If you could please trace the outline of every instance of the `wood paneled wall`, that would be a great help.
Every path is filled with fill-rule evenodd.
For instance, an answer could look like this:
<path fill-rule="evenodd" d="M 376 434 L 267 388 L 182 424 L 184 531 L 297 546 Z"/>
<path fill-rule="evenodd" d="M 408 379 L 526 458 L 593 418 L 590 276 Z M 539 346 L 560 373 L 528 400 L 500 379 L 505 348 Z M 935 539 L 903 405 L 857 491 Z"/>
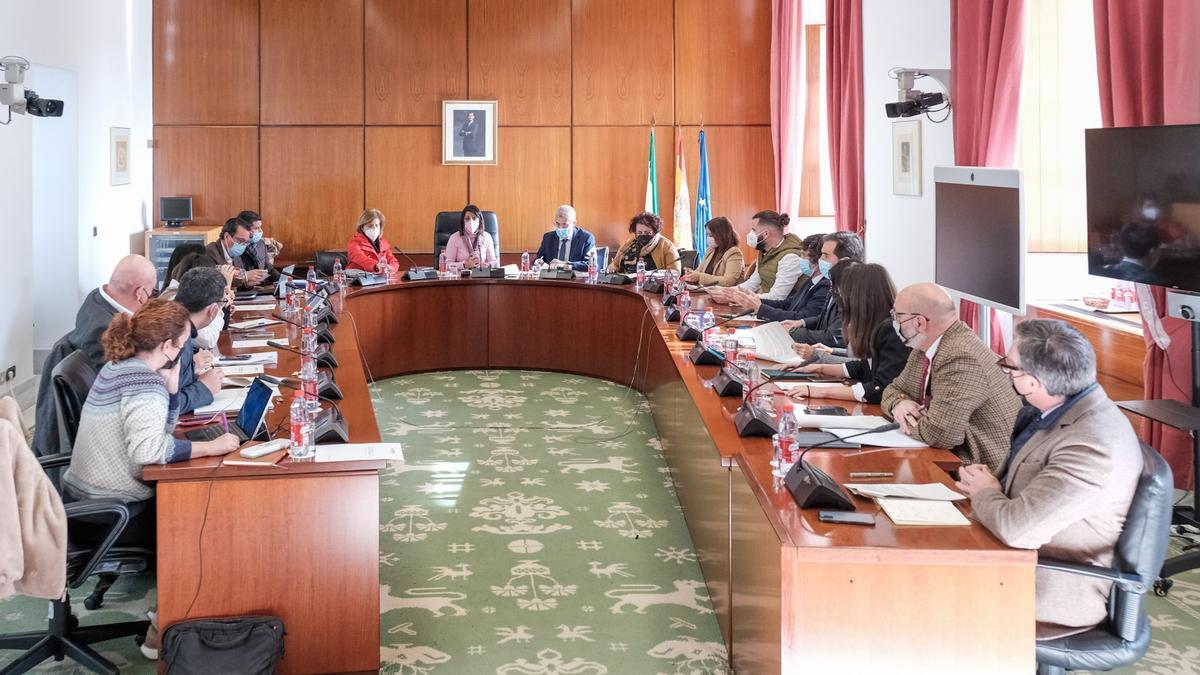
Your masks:
<path fill-rule="evenodd" d="M 343 248 L 363 207 L 381 208 L 388 218 L 384 234 L 392 244 L 412 253 L 431 251 L 434 215 L 472 202 L 500 214 L 502 250 L 512 252 L 536 248 L 559 203 L 574 203 L 582 226 L 596 233 L 600 245 L 616 246 L 627 237 L 627 222 L 643 205 L 649 121 L 655 118 L 660 211 L 671 234 L 675 135 L 682 132 L 693 208 L 696 189 L 698 124 L 706 124 L 715 214 L 729 216 L 744 235 L 752 213 L 775 205 L 769 116 L 770 0 L 154 0 L 155 196 L 193 196 L 197 224 L 220 223 L 243 208 L 262 211 L 269 234 L 284 242 L 286 259 L 303 259 L 319 248 Z M 498 100 L 498 165 L 470 167 L 441 165 L 441 101 L 449 99 Z"/>

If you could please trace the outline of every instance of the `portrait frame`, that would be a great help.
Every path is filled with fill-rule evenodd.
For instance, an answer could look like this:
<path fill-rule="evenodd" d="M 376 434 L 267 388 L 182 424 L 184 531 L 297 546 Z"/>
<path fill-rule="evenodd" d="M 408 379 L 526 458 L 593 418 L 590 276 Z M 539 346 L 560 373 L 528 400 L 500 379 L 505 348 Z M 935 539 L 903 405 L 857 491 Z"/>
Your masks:
<path fill-rule="evenodd" d="M 892 127 L 893 155 L 893 194 L 903 196 L 922 196 L 922 158 L 921 125 L 919 119 L 893 122 Z"/>
<path fill-rule="evenodd" d="M 130 128 L 118 127 L 110 127 L 110 185 L 114 186 L 130 184 L 131 180 L 130 164 L 131 160 L 131 144 L 130 140 L 131 132 Z"/>
<path fill-rule="evenodd" d="M 498 106 L 496 100 L 484 101 L 446 100 L 443 104 L 442 139 L 442 163 L 446 165 L 497 165 Z"/>

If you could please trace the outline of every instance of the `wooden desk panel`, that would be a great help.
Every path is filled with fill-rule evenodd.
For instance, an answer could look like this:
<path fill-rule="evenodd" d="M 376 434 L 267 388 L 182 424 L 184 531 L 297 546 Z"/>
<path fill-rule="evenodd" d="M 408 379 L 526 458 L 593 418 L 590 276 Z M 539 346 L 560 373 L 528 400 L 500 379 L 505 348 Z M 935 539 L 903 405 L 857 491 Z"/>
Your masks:
<path fill-rule="evenodd" d="M 1143 365 L 1146 353 L 1146 345 L 1140 328 L 1127 327 L 1103 315 L 1095 316 L 1084 313 L 1040 305 L 1029 305 L 1026 316 L 1016 318 L 1017 322 L 1027 318 L 1057 319 L 1065 321 L 1080 331 L 1095 348 L 1097 363 L 1097 380 L 1112 400 L 1139 400 L 1145 397 Z"/>

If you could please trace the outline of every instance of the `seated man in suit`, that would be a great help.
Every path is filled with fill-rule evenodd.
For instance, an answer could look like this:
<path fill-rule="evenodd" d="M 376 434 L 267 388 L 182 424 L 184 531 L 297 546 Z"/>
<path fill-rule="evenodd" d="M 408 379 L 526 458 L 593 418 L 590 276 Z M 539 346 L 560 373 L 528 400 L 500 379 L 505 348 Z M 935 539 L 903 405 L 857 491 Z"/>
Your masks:
<path fill-rule="evenodd" d="M 222 369 L 213 367 L 213 355 L 207 350 L 196 351 L 196 341 L 200 330 L 205 328 L 221 317 L 227 300 L 225 278 L 218 269 L 211 267 L 195 267 L 182 276 L 174 299 L 189 312 L 189 335 L 179 355 L 180 366 L 177 397 L 179 413 L 184 414 L 211 403 L 221 388 L 223 377 Z"/>
<path fill-rule="evenodd" d="M 262 283 L 273 283 L 277 281 L 280 275 L 273 267 L 273 261 L 264 236 L 263 223 L 261 215 L 254 211 L 246 210 L 239 213 L 236 217 L 250 224 L 251 239 L 242 255 L 232 261 L 235 268 L 243 270 L 264 270 L 267 274 Z"/>
<path fill-rule="evenodd" d="M 251 224 L 236 217 L 228 220 L 222 227 L 220 238 L 206 246 L 205 253 L 217 266 L 232 265 L 236 268 L 234 283 L 235 289 L 253 288 L 263 283 L 267 277 L 267 270 L 237 268 L 238 263 L 252 240 Z"/>
<path fill-rule="evenodd" d="M 156 295 L 157 273 L 152 263 L 142 255 L 130 255 L 121 259 L 110 276 L 108 283 L 90 292 L 77 312 L 74 329 L 56 343 L 43 365 L 36 404 L 34 450 L 37 455 L 53 454 L 60 451 L 51 379 L 52 371 L 57 364 L 74 351 L 85 350 L 89 360 L 98 371 L 103 365 L 103 349 L 100 343 L 100 337 L 108 327 L 113 316 L 119 313 L 132 314 Z"/>
<path fill-rule="evenodd" d="M 568 266 L 575 271 L 586 272 L 588 267 L 587 256 L 595 247 L 595 238 L 593 234 L 576 226 L 576 210 L 571 205 L 560 205 L 556 211 L 555 218 L 555 229 L 545 234 L 535 257 L 547 264 Z"/>
<path fill-rule="evenodd" d="M 1158 232 L 1152 224 L 1141 222 L 1134 222 L 1124 225 L 1119 234 L 1119 243 L 1124 257 L 1119 263 L 1106 265 L 1105 270 L 1124 280 L 1153 285 L 1167 285 L 1153 270 L 1161 254 L 1161 240 Z"/>
<path fill-rule="evenodd" d="M 822 241 L 820 254 L 817 264 L 819 273 L 831 277 L 832 289 L 826 300 L 825 308 L 815 318 L 799 316 L 786 312 L 781 312 L 777 318 L 783 321 L 793 340 L 799 344 L 823 344 L 830 347 L 839 348 L 845 346 L 842 334 L 842 311 L 834 297 L 837 287 L 836 275 L 831 271 L 842 262 L 856 263 L 863 261 L 865 248 L 861 239 L 856 234 L 849 232 L 836 232 L 825 235 Z"/>
<path fill-rule="evenodd" d="M 758 318 L 767 321 L 778 321 L 792 319 L 804 319 L 815 322 L 825 310 L 829 299 L 831 286 L 828 277 L 828 268 L 820 269 L 819 264 L 824 234 L 813 234 L 803 240 L 803 255 L 800 260 L 801 282 L 789 296 L 782 300 L 765 299 L 744 289 L 735 287 L 730 292 L 729 303 L 738 307 L 754 310 Z"/>
<path fill-rule="evenodd" d="M 1014 325 L 1015 341 L 1006 358 L 999 361 L 998 370 L 1007 374 L 1011 388 L 1028 402 L 1018 416 L 1004 465 L 995 476 L 988 466 L 974 464 L 962 467 L 957 487 L 970 497 L 973 515 L 1003 542 L 1016 548 L 1035 549 L 1051 558 L 1109 568 L 1138 482 L 1143 462 L 1139 441 L 1127 418 L 1096 383 L 1095 351 L 1085 337 L 1062 320 L 1029 320 Z M 1081 632 L 1106 621 L 1110 582 L 1040 568 L 1036 574 L 1037 637 L 1047 639 Z"/>
<path fill-rule="evenodd" d="M 882 410 L 899 424 L 901 431 L 933 447 L 950 449 L 966 462 L 984 464 L 995 473 L 1001 470 L 1008 452 L 1011 432 L 1021 405 L 1003 373 L 995 367 L 996 355 L 960 320 L 953 298 L 941 287 L 930 282 L 906 287 L 897 295 L 892 313 L 893 325 L 906 345 L 912 348 L 904 370 L 884 391 L 881 402 Z"/>

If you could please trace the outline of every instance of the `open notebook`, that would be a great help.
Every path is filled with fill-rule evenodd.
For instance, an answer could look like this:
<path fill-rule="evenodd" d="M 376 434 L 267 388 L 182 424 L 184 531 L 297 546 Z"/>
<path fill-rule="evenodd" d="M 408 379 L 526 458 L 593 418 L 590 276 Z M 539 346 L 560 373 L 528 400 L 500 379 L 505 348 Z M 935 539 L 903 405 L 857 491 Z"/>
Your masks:
<path fill-rule="evenodd" d="M 768 360 L 787 365 L 801 364 L 805 361 L 793 349 L 794 341 L 779 322 L 769 322 L 754 327 L 748 331 L 755 344 L 755 356 L 760 359 Z"/>

